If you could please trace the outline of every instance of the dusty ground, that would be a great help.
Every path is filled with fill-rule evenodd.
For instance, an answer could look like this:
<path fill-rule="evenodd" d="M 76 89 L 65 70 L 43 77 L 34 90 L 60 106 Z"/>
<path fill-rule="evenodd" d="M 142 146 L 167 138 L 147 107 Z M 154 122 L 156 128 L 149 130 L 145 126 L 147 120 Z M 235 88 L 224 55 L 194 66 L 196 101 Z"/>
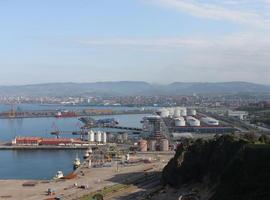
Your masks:
<path fill-rule="evenodd" d="M 124 180 L 133 178 L 134 177 L 142 176 L 145 169 L 153 168 L 152 171 L 160 171 L 164 165 L 172 156 L 165 155 L 160 161 L 155 162 L 146 164 L 142 163 L 136 165 L 123 167 L 119 167 L 120 171 L 117 173 L 116 166 L 105 168 L 83 168 L 79 171 L 83 171 L 84 175 L 79 174 L 78 178 L 72 180 L 50 181 L 38 181 L 37 185 L 33 187 L 26 187 L 21 185 L 30 180 L 0 180 L 0 200 L 4 199 L 15 200 L 37 200 L 48 199 L 57 196 L 61 195 L 64 197 L 61 199 L 77 199 L 83 195 L 91 192 L 92 191 L 96 191 L 105 187 L 108 186 L 123 182 Z M 55 196 L 47 196 L 46 193 L 49 187 L 55 190 L 56 194 Z M 79 185 L 88 185 L 90 189 L 79 189 L 73 186 L 75 182 Z"/>
<path fill-rule="evenodd" d="M 192 193 L 199 197 L 200 200 L 208 200 L 211 196 L 212 194 L 210 190 L 204 185 L 206 184 L 194 184 L 190 185 L 184 185 L 178 189 L 167 186 L 163 189 L 158 192 L 153 196 L 152 196 L 151 200 L 165 200 L 163 199 L 170 200 L 178 200 L 181 195 L 189 194 Z"/>

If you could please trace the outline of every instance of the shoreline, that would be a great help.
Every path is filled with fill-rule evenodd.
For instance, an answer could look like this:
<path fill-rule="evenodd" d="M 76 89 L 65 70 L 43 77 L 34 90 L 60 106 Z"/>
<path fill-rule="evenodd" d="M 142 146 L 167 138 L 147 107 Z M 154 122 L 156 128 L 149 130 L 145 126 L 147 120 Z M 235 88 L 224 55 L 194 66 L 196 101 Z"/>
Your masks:
<path fill-rule="evenodd" d="M 68 149 L 72 150 L 81 149 L 87 149 L 92 146 L 12 146 L 4 145 L 0 145 L 0 150 L 60 150 L 64 149 L 65 151 L 65 149 L 69 150 Z"/>
<path fill-rule="evenodd" d="M 161 171 L 164 166 L 167 162 L 172 156 L 170 155 L 160 155 L 162 160 L 154 160 L 150 163 L 141 163 L 134 165 L 123 166 L 119 166 L 119 171 L 115 170 L 117 169 L 115 163 L 111 167 L 93 168 L 94 167 L 88 168 L 87 165 L 87 158 L 78 169 L 74 171 L 77 175 L 74 179 L 52 180 L 32 180 L 27 179 L 21 180 L 12 179 L 4 180 L 0 180 L 0 199 L 4 196 L 10 196 L 9 199 L 33 200 L 38 199 L 54 198 L 58 196 L 62 196 L 62 199 L 70 200 L 83 198 L 83 196 L 95 193 L 99 190 L 103 190 L 104 188 L 118 184 L 125 184 L 126 181 L 131 180 L 136 180 L 147 172 L 148 173 L 157 172 Z M 55 190 L 56 194 L 51 196 L 45 195 L 48 188 Z M 33 186 L 24 186 L 22 185 L 27 182 L 32 182 L 37 183 Z M 147 156 L 153 158 L 151 159 L 155 159 L 156 155 L 152 154 Z M 146 156 L 142 154 L 136 156 L 139 158 Z M 87 186 L 86 189 L 81 188 L 81 186 Z"/>

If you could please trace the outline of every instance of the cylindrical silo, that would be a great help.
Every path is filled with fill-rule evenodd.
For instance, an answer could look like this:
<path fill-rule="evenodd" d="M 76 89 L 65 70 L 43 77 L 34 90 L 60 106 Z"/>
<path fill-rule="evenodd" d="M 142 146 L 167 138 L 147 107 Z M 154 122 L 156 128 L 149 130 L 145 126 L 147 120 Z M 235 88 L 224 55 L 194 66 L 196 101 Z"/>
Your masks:
<path fill-rule="evenodd" d="M 88 133 L 88 138 L 89 136 L 88 140 L 91 142 L 94 142 L 95 140 L 95 134 L 91 129 Z"/>
<path fill-rule="evenodd" d="M 102 141 L 105 145 L 107 141 L 107 133 L 106 132 L 102 132 Z"/>
<path fill-rule="evenodd" d="M 167 139 L 161 139 L 160 144 L 160 150 L 163 151 L 168 151 L 169 149 L 169 143 Z"/>
<path fill-rule="evenodd" d="M 101 132 L 99 131 L 97 131 L 95 135 L 96 139 L 95 137 L 96 142 L 101 142 L 102 141 L 101 136 Z"/>
<path fill-rule="evenodd" d="M 187 115 L 190 116 L 195 116 L 197 114 L 195 109 L 191 109 L 191 108 L 187 110 Z"/>
<path fill-rule="evenodd" d="M 170 114 L 168 109 L 164 108 L 160 109 L 159 110 L 158 112 L 159 112 L 161 117 L 163 118 L 167 118 L 169 115 Z"/>
<path fill-rule="evenodd" d="M 174 108 L 172 107 L 168 108 L 167 108 L 169 112 L 169 116 L 173 116 L 174 114 Z"/>
<path fill-rule="evenodd" d="M 181 109 L 179 107 L 175 107 L 174 112 L 174 117 L 176 118 L 181 116 Z"/>
<path fill-rule="evenodd" d="M 150 140 L 148 143 L 148 147 L 149 151 L 156 151 L 156 147 L 157 141 L 155 140 Z"/>
<path fill-rule="evenodd" d="M 145 140 L 141 140 L 139 141 L 140 151 L 145 152 L 147 151 L 147 141 Z"/>
<path fill-rule="evenodd" d="M 182 107 L 181 110 L 181 116 L 187 116 L 187 109 L 184 107 Z"/>

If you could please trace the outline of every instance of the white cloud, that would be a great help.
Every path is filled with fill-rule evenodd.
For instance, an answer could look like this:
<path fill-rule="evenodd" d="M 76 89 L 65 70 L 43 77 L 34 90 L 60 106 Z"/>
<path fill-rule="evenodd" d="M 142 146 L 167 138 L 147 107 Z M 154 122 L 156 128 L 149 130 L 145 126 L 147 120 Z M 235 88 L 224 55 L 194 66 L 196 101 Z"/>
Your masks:
<path fill-rule="evenodd" d="M 158 47 L 166 49 L 186 48 L 191 49 L 225 49 L 223 50 L 233 49 L 241 51 L 258 51 L 262 52 L 270 50 L 270 39 L 267 33 L 251 32 L 250 33 L 232 34 L 233 35 L 210 37 L 175 37 L 153 38 L 133 38 L 129 37 L 125 38 L 99 38 L 87 39 L 76 41 L 81 45 L 89 46 L 114 47 L 137 47 L 142 49 L 151 47 L 155 48 Z"/>
<path fill-rule="evenodd" d="M 165 7 L 171 8 L 197 17 L 216 20 L 224 20 L 229 21 L 235 23 L 243 24 L 255 27 L 262 28 L 269 28 L 270 24 L 270 20 L 267 16 L 270 11 L 269 7 L 266 7 L 266 0 L 257 1 L 253 0 L 231 0 L 227 1 L 223 0 L 214 0 L 210 1 L 202 0 L 149 0 L 154 4 L 156 4 Z"/>
<path fill-rule="evenodd" d="M 150 47 L 171 47 L 169 48 L 176 47 L 199 46 L 203 46 L 207 45 L 207 41 L 203 39 L 197 38 L 184 38 L 176 37 L 174 38 L 102 38 L 104 39 L 99 38 L 86 40 L 80 40 L 79 43 L 84 45 L 95 46 L 134 46 L 143 47 L 141 46 Z"/>

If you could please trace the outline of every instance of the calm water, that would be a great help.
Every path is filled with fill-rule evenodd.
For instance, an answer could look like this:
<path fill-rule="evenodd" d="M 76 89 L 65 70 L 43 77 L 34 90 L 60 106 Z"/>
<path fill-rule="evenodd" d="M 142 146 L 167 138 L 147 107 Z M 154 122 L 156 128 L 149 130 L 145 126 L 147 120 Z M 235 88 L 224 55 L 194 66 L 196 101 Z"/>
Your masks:
<path fill-rule="evenodd" d="M 31 150 L 18 151 L 14 150 L 0 150 L 0 179 L 49 179 L 53 177 L 57 170 L 61 170 L 66 174 L 72 171 L 72 163 L 78 153 L 79 157 L 83 155 L 83 151 L 71 150 L 39 150 L 35 151 Z M 79 130 L 80 125 L 82 125 L 77 118 L 42 118 L 30 119 L 0 119 L 0 141 L 9 141 L 18 136 L 30 136 L 55 137 L 49 134 L 56 127 L 60 130 L 70 131 Z M 140 120 L 146 115 L 141 114 L 139 115 L 117 115 L 113 117 L 120 122 L 120 125 L 134 127 L 141 127 Z M 35 109 L 40 110 L 41 106 L 35 105 L 24 105 L 23 109 L 33 110 Z M 0 111 L 9 110 L 10 106 L 0 104 Z M 111 117 L 113 116 L 102 116 L 94 118 L 102 118 Z M 129 108 L 114 107 L 114 109 L 127 109 Z M 71 135 L 65 135 L 62 137 L 71 137 Z M 52 106 L 56 109 L 59 107 Z"/>

